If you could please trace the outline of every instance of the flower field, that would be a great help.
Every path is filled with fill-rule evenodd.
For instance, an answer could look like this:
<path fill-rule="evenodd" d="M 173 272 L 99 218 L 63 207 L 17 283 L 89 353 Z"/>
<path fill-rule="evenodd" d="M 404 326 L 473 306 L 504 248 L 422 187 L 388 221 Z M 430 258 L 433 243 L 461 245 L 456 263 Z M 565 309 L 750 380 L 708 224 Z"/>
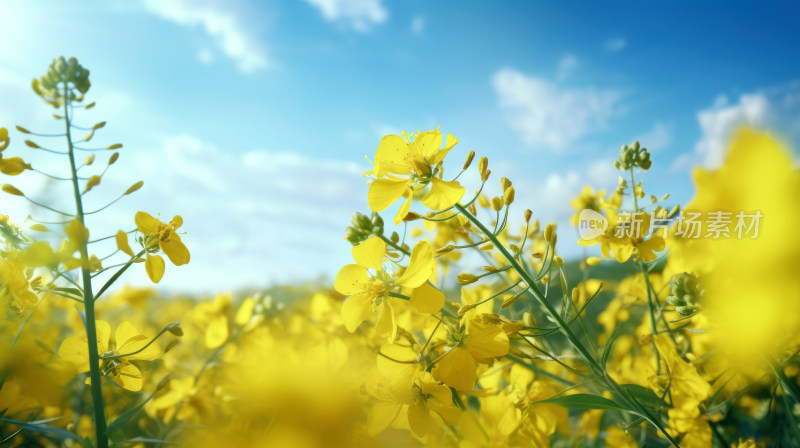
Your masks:
<path fill-rule="evenodd" d="M 136 182 L 109 205 L 89 210 L 83 200 L 126 162 L 117 159 L 129 149 L 107 141 L 105 122 L 85 123 L 80 114 L 93 107 L 90 72 L 74 58 L 57 58 L 33 84 L 33 93 L 53 111 L 54 125 L 45 131 L 5 122 L 0 130 L 1 205 L 17 200 L 61 217 L 53 222 L 0 214 L 0 372 L 0 446 L 40 447 L 177 446 L 195 447 L 452 446 L 475 447 L 735 447 L 800 446 L 800 240 L 795 229 L 800 219 L 800 176 L 787 145 L 764 129 L 739 128 L 719 169 L 694 168 L 692 200 L 680 205 L 666 191 L 650 191 L 648 177 L 662 168 L 646 142 L 624 142 L 614 163 L 618 186 L 610 192 L 587 185 L 573 201 L 573 229 L 539 221 L 511 180 L 479 150 L 442 129 L 392 133 L 373 143 L 374 150 L 362 164 L 368 210 L 354 210 L 352 221 L 340 223 L 353 258 L 332 279 L 295 288 L 290 293 L 222 291 L 210 296 L 164 293 L 154 286 L 177 270 L 192 270 L 193 242 L 178 209 L 165 218 L 150 210 L 128 210 L 129 222 L 115 234 L 95 234 L 85 218 L 112 206 L 126 211 L 126 199 L 148 186 Z M 35 150 L 67 166 L 70 177 L 48 177 L 73 200 L 44 204 L 14 184 L 20 173 L 49 175 L 25 160 Z M 586 249 L 582 258 L 561 257 L 559 247 L 575 239 Z M 126 285 L 125 275 L 144 270 L 153 285 Z M 98 252 L 97 243 L 114 244 L 111 253 Z"/>

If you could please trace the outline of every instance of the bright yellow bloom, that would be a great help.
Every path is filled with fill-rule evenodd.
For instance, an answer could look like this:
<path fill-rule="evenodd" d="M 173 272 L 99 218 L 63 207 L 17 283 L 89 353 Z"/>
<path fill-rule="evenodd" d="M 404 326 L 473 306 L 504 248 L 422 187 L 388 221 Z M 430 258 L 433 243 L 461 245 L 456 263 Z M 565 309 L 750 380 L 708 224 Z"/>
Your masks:
<path fill-rule="evenodd" d="M 416 244 L 412 251 L 408 265 L 399 277 L 395 278 L 382 269 L 382 261 L 387 252 L 387 244 L 376 235 L 353 247 L 352 254 L 356 263 L 342 267 L 335 278 L 334 287 L 339 293 L 349 296 L 342 305 L 341 313 L 346 327 L 350 332 L 354 332 L 358 326 L 372 315 L 374 307 L 383 305 L 390 292 L 400 287 L 411 291 L 410 302 L 419 312 L 432 313 L 437 312 L 444 304 L 444 295 L 433 287 L 426 283 L 434 271 L 434 253 L 429 243 L 423 240 Z M 375 274 L 370 274 L 370 268 Z"/>
<path fill-rule="evenodd" d="M 381 347 L 381 353 L 394 359 L 393 360 L 378 355 L 377 368 L 370 373 L 366 385 L 367 392 L 378 400 L 370 410 L 367 425 L 370 435 L 378 434 L 397 420 L 400 415 L 406 414 L 408 426 L 417 436 L 421 437 L 442 432 L 441 418 L 453 425 L 457 424 L 461 411 L 452 403 L 452 395 L 448 387 L 435 380 L 431 374 L 420 369 L 420 365 L 415 363 L 417 354 L 408 347 L 392 344 Z M 403 361 L 399 363 L 392 360 Z"/>
<path fill-rule="evenodd" d="M 135 221 L 138 231 L 145 237 L 144 244 L 148 251 L 153 250 L 157 247 L 161 249 L 175 266 L 180 266 L 186 264 L 190 261 L 190 254 L 176 231 L 184 222 L 178 214 L 167 224 L 140 210 L 135 216 Z M 165 268 L 164 260 L 158 255 L 148 253 L 145 263 L 145 268 L 148 275 L 154 283 L 158 283 L 163 276 Z"/>
<path fill-rule="evenodd" d="M 582 210 L 587 209 L 599 212 L 603 205 L 603 201 L 605 193 L 605 190 L 601 189 L 595 192 L 591 186 L 585 185 L 579 196 L 573 199 L 571 203 L 572 208 L 576 210 L 576 212 L 571 219 L 573 225 L 578 226 L 579 215 Z"/>
<path fill-rule="evenodd" d="M 151 361 L 161 356 L 161 350 L 156 344 L 150 344 L 150 338 L 141 334 L 130 322 L 124 321 L 118 326 L 115 334 L 114 345 L 110 344 L 111 328 L 108 322 L 101 320 L 96 320 L 98 352 L 101 356 L 101 369 L 103 373 L 125 389 L 132 391 L 140 391 L 142 387 L 142 372 L 130 361 Z M 84 336 L 69 336 L 62 342 L 58 353 L 60 358 L 73 365 L 80 372 L 89 372 L 89 362 L 88 339 Z"/>
<path fill-rule="evenodd" d="M 403 196 L 405 200 L 394 219 L 394 223 L 398 225 L 409 212 L 412 198 L 416 192 L 430 185 L 430 189 L 420 201 L 431 210 L 443 210 L 453 205 L 463 197 L 465 190 L 457 181 L 442 181 L 442 162 L 447 154 L 459 141 L 449 133 L 445 145 L 441 147 L 443 139 L 440 130 L 432 130 L 416 134 L 412 140 L 394 134 L 383 137 L 375 154 L 374 168 L 371 173 L 377 178 L 369 185 L 368 202 L 371 209 L 377 212 L 383 211 Z"/>
<path fill-rule="evenodd" d="M 434 377 L 448 385 L 459 390 L 471 390 L 477 378 L 477 362 L 488 363 L 494 358 L 506 355 L 510 347 L 509 337 L 490 315 L 482 314 L 471 318 L 468 322 L 467 333 L 463 342 L 447 351 L 438 362 L 432 372 Z"/>

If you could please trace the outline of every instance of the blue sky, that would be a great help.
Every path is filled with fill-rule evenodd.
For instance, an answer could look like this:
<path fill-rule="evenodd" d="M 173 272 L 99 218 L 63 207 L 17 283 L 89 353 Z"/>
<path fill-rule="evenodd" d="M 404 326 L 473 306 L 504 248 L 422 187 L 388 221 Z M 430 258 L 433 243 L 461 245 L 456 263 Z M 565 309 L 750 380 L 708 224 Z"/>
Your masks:
<path fill-rule="evenodd" d="M 488 157 L 495 177 L 507 176 L 515 182 L 520 209 L 530 207 L 541 221 L 555 220 L 568 233 L 569 201 L 585 184 L 613 188 L 618 177 L 612 166 L 620 145 L 638 139 L 653 152 L 654 167 L 645 178 L 645 189 L 659 195 L 670 191 L 679 203 L 691 198 L 691 166 L 718 166 L 731 133 L 742 122 L 765 127 L 796 143 L 800 131 L 800 76 L 797 70 L 798 8 L 787 1 L 760 5 L 741 2 L 569 2 L 444 2 L 361 0 L 234 1 L 182 0 L 31 2 L 3 0 L 0 9 L 0 126 L 19 124 L 42 131 L 57 129 L 49 107 L 38 101 L 28 87 L 55 55 L 75 56 L 93 72 L 90 96 L 99 106 L 84 116 L 85 124 L 109 120 L 98 143 L 124 142 L 120 163 L 93 199 L 98 205 L 138 179 L 146 181 L 140 193 L 90 221 L 97 235 L 131 226 L 134 210 L 183 215 L 193 260 L 186 268 L 169 268 L 162 285 L 169 289 L 210 290 L 262 285 L 332 274 L 351 257 L 341 234 L 354 210 L 366 211 L 366 180 L 360 176 L 383 134 L 440 127 L 462 141 L 450 157 L 458 166 L 471 148 Z M 31 173 L 13 181 L 35 196 L 51 197 L 53 189 Z M 0 210 L 21 220 L 30 212 L 24 205 L 5 195 Z M 58 162 L 30 156 L 36 166 L 59 170 Z M 12 131 L 12 152 L 25 152 L 20 134 Z M 562 236 L 563 253 L 574 256 L 578 249 Z M 134 272 L 129 282 L 147 284 L 143 272 Z"/>

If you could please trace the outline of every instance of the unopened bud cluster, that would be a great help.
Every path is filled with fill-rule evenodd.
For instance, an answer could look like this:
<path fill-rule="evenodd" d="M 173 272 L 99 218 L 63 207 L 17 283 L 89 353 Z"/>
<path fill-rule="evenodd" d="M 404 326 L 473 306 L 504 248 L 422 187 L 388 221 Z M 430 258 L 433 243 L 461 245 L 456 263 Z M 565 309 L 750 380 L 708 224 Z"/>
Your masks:
<path fill-rule="evenodd" d="M 686 273 L 683 273 L 672 276 L 669 282 L 671 293 L 666 299 L 668 304 L 675 307 L 675 311 L 684 316 L 690 316 L 700 309 L 698 303 L 703 291 L 699 285 L 698 279 L 694 274 Z"/>
<path fill-rule="evenodd" d="M 650 154 L 646 148 L 640 146 L 640 142 L 636 141 L 631 145 L 622 145 L 619 157 L 614 164 L 617 169 L 621 171 L 627 171 L 634 167 L 638 167 L 645 171 L 649 169 L 651 165 Z"/>
<path fill-rule="evenodd" d="M 366 215 L 356 212 L 351 219 L 351 226 L 346 227 L 345 239 L 355 246 L 373 235 L 383 235 L 384 229 L 384 221 L 377 213 L 373 212 L 370 218 Z"/>

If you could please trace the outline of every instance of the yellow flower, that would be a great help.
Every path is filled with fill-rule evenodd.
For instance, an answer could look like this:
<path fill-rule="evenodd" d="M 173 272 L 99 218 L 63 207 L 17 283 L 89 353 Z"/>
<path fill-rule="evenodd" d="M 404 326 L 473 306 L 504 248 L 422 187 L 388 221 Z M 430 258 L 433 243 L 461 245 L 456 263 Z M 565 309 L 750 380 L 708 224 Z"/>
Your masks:
<path fill-rule="evenodd" d="M 499 325 L 487 314 L 480 314 L 468 320 L 467 333 L 463 342 L 444 353 L 432 372 L 435 378 L 458 390 L 471 390 L 477 378 L 477 362 L 488 363 L 494 358 L 506 355 L 510 347 L 510 343 L 507 335 Z"/>
<path fill-rule="evenodd" d="M 367 392 L 378 400 L 372 407 L 368 416 L 367 429 L 372 436 L 378 434 L 397 420 L 400 415 L 406 414 L 409 428 L 420 438 L 430 434 L 441 433 L 442 422 L 435 414 L 452 425 L 457 424 L 461 411 L 452 403 L 452 395 L 448 387 L 435 380 L 429 372 L 420 370 L 420 364 L 411 363 L 416 360 L 417 354 L 409 348 L 397 345 L 384 345 L 380 352 L 394 360 L 379 356 L 377 368 L 370 373 L 366 385 Z M 392 360 L 403 361 L 399 363 Z"/>
<path fill-rule="evenodd" d="M 411 290 L 410 303 L 421 312 L 430 313 L 437 312 L 444 304 L 444 295 L 426 282 L 432 275 L 435 263 L 433 249 L 427 241 L 423 240 L 416 244 L 412 251 L 408 266 L 397 279 L 390 275 L 382 268 L 382 261 L 387 252 L 387 244 L 376 235 L 353 247 L 352 254 L 356 263 L 347 265 L 341 268 L 334 281 L 334 289 L 340 293 L 349 296 L 342 305 L 341 312 L 346 328 L 353 333 L 358 326 L 372 315 L 374 307 L 382 305 L 389 293 L 399 287 Z M 370 268 L 375 274 L 370 274 Z"/>
<path fill-rule="evenodd" d="M 430 185 L 430 189 L 420 201 L 428 208 L 434 210 L 443 210 L 453 205 L 463 197 L 465 190 L 457 181 L 442 181 L 442 162 L 445 156 L 459 141 L 449 133 L 445 145 L 441 148 L 443 138 L 439 130 L 432 130 L 416 134 L 412 140 L 394 134 L 383 137 L 375 154 L 374 168 L 371 173 L 377 178 L 371 182 L 368 194 L 368 203 L 371 209 L 377 212 L 383 211 L 402 197 L 406 198 L 394 219 L 394 223 L 398 224 L 408 214 L 414 193 Z"/>
<path fill-rule="evenodd" d="M 174 265 L 179 266 L 186 264 L 190 261 L 190 254 L 176 231 L 184 222 L 178 214 L 167 224 L 140 210 L 135 216 L 135 221 L 138 230 L 144 237 L 144 247 L 150 251 L 158 248 L 165 253 Z M 154 283 L 158 283 L 163 276 L 165 268 L 165 264 L 161 256 L 148 253 L 145 262 L 145 268 L 148 275 Z"/>
<path fill-rule="evenodd" d="M 579 217 L 581 210 L 587 209 L 600 212 L 603 204 L 603 199 L 605 194 L 605 190 L 601 189 L 595 192 L 591 186 L 586 185 L 582 190 L 579 196 L 573 199 L 571 202 L 571 207 L 577 211 L 571 218 L 573 226 L 578 226 Z"/>
<path fill-rule="evenodd" d="M 101 356 L 101 369 L 103 373 L 123 388 L 132 391 L 140 391 L 142 387 L 142 372 L 130 361 L 151 361 L 161 356 L 161 350 L 156 344 L 149 344 L 151 339 L 143 335 L 128 321 L 123 321 L 117 328 L 115 335 L 115 345 L 110 345 L 111 328 L 108 322 L 101 320 L 96 320 L 98 352 Z M 89 362 L 88 339 L 84 336 L 68 336 L 62 343 L 58 352 L 60 358 L 76 367 L 80 373 L 89 371 Z"/>

